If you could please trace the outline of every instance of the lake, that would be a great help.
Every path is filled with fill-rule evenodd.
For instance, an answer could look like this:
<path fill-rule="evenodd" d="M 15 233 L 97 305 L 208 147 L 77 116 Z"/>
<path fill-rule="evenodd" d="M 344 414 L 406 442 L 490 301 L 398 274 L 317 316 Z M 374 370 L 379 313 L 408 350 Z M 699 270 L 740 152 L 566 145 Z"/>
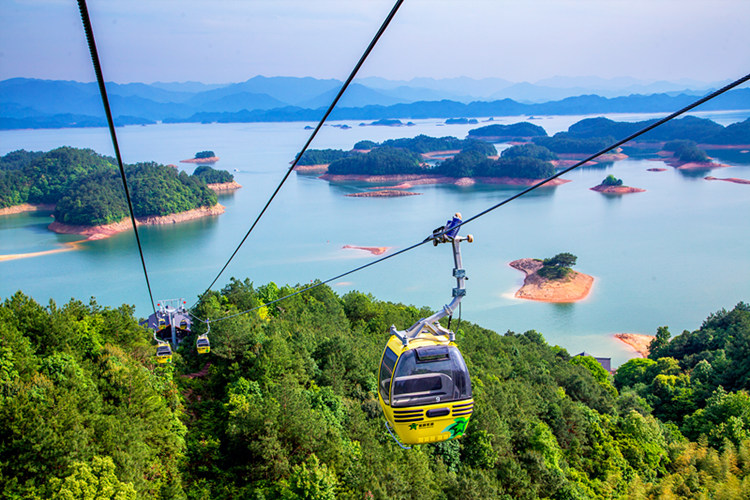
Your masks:
<path fill-rule="evenodd" d="M 462 317 L 499 332 L 534 329 L 573 354 L 583 351 L 612 358 L 616 366 L 635 354 L 611 336 L 618 332 L 654 334 L 658 326 L 668 325 L 673 334 L 698 328 L 708 314 L 750 299 L 750 186 L 702 179 L 709 173 L 690 174 L 667 167 L 665 172 L 646 171 L 664 163 L 643 158 L 631 158 L 607 167 L 585 167 L 564 176 L 573 182 L 554 188 L 541 188 L 463 227 L 462 232 L 475 234 L 475 243 L 462 245 L 464 265 L 469 279 Z M 519 191 L 509 187 L 416 186 L 421 195 L 396 198 L 351 198 L 344 195 L 362 190 L 360 185 L 332 185 L 313 176 L 292 175 L 214 289 L 222 287 L 233 276 L 261 283 L 294 284 L 329 278 L 377 258 L 361 250 L 342 249 L 343 245 L 387 246 L 396 251 L 422 240 L 458 210 L 467 218 Z M 221 159 L 215 166 L 232 172 L 243 189 L 219 197 L 227 212 L 220 216 L 175 225 L 142 227 L 140 231 L 155 300 L 184 297 L 190 303 L 208 286 L 244 235 L 311 132 L 302 123 L 255 123 L 247 124 L 161 124 L 117 129 L 124 162 L 155 161 L 193 171 L 193 165 L 178 163 L 202 150 L 213 150 Z M 50 298 L 61 304 L 74 297 L 85 302 L 93 295 L 101 305 L 134 304 L 139 316 L 152 312 L 132 231 L 103 240 L 82 243 L 79 249 L 0 263 L 0 298 L 21 290 L 45 305 Z M 332 286 L 340 294 L 356 289 L 384 300 L 438 308 L 451 299 L 453 261 L 449 245 L 423 246 L 348 277 Z M 580 303 L 560 305 L 517 300 L 512 295 L 523 282 L 523 274 L 509 267 L 508 262 L 523 257 L 550 257 L 562 251 L 578 255 L 577 270 L 596 277 L 591 295 Z M 443 125 L 444 120 L 417 120 L 412 127 L 360 127 L 358 122 L 335 122 L 352 128 L 324 127 L 310 147 L 350 149 L 356 141 L 428 135 L 464 137 L 474 125 Z M 46 150 L 61 146 L 88 147 L 102 154 L 114 155 L 107 128 L 0 131 L 0 155 L 17 149 Z M 51 250 L 81 238 L 48 232 L 49 211 L 0 217 L 0 255 Z M 589 190 L 610 173 L 647 192 L 611 198 Z M 709 175 L 750 179 L 750 153 L 733 152 L 720 159 L 732 167 L 712 170 Z M 585 117 L 579 116 L 539 117 L 529 120 L 553 134 Z M 694 113 L 726 125 L 749 117 L 750 111 Z M 658 115 L 611 115 L 612 119 L 634 121 Z M 494 117 L 493 123 L 515 123 L 528 117 Z"/>

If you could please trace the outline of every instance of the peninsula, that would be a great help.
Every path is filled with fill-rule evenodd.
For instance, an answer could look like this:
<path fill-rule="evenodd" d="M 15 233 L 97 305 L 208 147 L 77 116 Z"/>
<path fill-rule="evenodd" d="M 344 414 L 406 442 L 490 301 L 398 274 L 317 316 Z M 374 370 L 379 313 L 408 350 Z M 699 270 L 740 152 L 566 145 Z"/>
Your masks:
<path fill-rule="evenodd" d="M 577 258 L 569 253 L 561 253 L 552 258 L 543 260 L 530 258 L 515 260 L 509 263 L 510 266 L 526 274 L 523 285 L 515 294 L 515 298 L 554 303 L 568 303 L 575 302 L 585 299 L 589 294 L 593 285 L 594 277 L 574 271 L 569 267 L 575 264 Z"/>

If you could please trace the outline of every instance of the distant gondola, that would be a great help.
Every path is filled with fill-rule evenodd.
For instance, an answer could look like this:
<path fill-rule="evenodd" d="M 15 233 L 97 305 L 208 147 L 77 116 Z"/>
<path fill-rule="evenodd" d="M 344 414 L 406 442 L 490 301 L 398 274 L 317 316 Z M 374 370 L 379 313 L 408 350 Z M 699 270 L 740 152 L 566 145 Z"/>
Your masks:
<path fill-rule="evenodd" d="M 198 337 L 196 341 L 196 349 L 199 354 L 206 354 L 210 352 L 210 343 L 207 334 L 203 334 Z"/>
<path fill-rule="evenodd" d="M 161 364 L 167 363 L 171 362 L 172 356 L 172 351 L 169 343 L 160 340 L 157 346 L 156 354 L 157 362 Z"/>

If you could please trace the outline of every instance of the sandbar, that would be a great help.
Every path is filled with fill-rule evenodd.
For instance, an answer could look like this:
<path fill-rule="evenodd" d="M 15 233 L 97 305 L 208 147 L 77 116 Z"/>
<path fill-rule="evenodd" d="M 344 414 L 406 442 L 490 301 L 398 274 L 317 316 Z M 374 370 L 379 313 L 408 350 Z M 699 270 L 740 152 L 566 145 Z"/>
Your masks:
<path fill-rule="evenodd" d="M 626 333 L 618 333 L 613 336 L 630 347 L 644 358 L 648 357 L 649 353 L 650 342 L 656 338 L 650 335 Z"/>
<path fill-rule="evenodd" d="M 509 262 L 510 266 L 525 273 L 526 277 L 523 285 L 515 294 L 515 298 L 554 303 L 568 303 L 575 302 L 585 299 L 589 294 L 593 286 L 594 278 L 585 274 L 573 271 L 565 278 L 561 280 L 550 280 L 540 276 L 536 273 L 543 265 L 541 260 L 537 259 L 526 258 Z"/>
<path fill-rule="evenodd" d="M 595 191 L 605 194 L 621 195 L 623 194 L 645 192 L 645 189 L 636 188 L 628 186 L 623 186 L 599 185 L 589 189 Z"/>
<path fill-rule="evenodd" d="M 669 170 L 665 168 L 648 168 L 647 171 L 652 172 L 663 172 Z"/>
<path fill-rule="evenodd" d="M 717 180 L 735 183 L 740 184 L 750 184 L 750 180 L 738 178 L 718 178 L 710 176 L 708 176 L 703 179 L 708 180 Z"/>
<path fill-rule="evenodd" d="M 374 255 L 380 255 L 388 251 L 392 247 L 370 247 L 350 245 L 345 245 L 341 248 L 346 249 L 350 249 L 361 250 L 369 252 Z"/>
<path fill-rule="evenodd" d="M 81 243 L 86 240 L 80 240 L 82 241 L 69 242 L 63 243 L 61 247 L 49 250 L 34 252 L 0 255 L 0 262 L 19 259 L 36 257 L 58 253 L 70 251 L 79 249 Z"/>
<path fill-rule="evenodd" d="M 47 210 L 51 211 L 55 209 L 55 205 L 47 204 L 36 204 L 22 203 L 24 204 L 15 205 L 8 207 L 4 208 L 0 208 L 0 216 L 4 215 L 8 215 L 28 212 L 42 210 Z"/>

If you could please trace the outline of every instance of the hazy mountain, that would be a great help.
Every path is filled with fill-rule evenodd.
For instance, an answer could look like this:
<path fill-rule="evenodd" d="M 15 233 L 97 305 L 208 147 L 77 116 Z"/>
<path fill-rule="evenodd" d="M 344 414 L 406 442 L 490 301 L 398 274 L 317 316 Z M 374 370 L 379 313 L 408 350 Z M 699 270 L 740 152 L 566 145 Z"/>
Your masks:
<path fill-rule="evenodd" d="M 403 86 L 417 88 L 422 88 L 443 93 L 443 98 L 448 98 L 452 95 L 459 96 L 464 96 L 470 100 L 475 100 L 476 98 L 487 97 L 496 92 L 513 84 L 513 82 L 498 78 L 473 79 L 467 77 L 447 78 L 443 79 L 425 78 L 415 78 L 408 81 L 391 81 L 375 77 L 369 77 L 358 80 L 363 84 L 373 88 L 392 89 Z"/>
<path fill-rule="evenodd" d="M 357 80 L 345 94 L 331 118 L 349 119 L 474 117 L 531 114 L 583 114 L 615 112 L 651 112 L 672 111 L 706 93 L 708 86 L 717 87 L 723 82 L 708 83 L 691 81 L 668 82 L 660 81 L 645 82 L 630 78 L 607 79 L 555 77 L 532 83 L 513 83 L 497 78 L 474 80 L 466 77 L 446 79 L 416 78 L 409 81 L 393 81 L 370 77 Z M 154 121 L 261 121 L 318 119 L 320 114 L 313 111 L 329 106 L 340 87 L 341 81 L 310 78 L 256 76 L 244 82 L 219 86 L 202 84 L 195 82 L 146 84 L 140 83 L 119 84 L 106 83 L 116 123 L 148 123 Z M 31 127 L 78 126 L 96 126 L 104 115 L 98 87 L 94 82 L 59 81 L 16 78 L 0 82 L 0 116 L 4 128 Z M 732 92 L 705 106 L 701 109 L 750 109 L 750 89 Z"/>
<path fill-rule="evenodd" d="M 217 99 L 203 103 L 198 107 L 203 111 L 217 111 L 221 112 L 226 111 L 230 112 L 243 110 L 266 109 L 279 108 L 287 105 L 287 104 L 264 93 L 262 94 L 246 92 L 239 92 L 221 97 Z"/>
<path fill-rule="evenodd" d="M 340 88 L 342 82 L 333 79 L 323 80 L 307 77 L 303 78 L 289 77 L 272 77 L 256 76 L 244 82 L 231 84 L 221 88 L 199 93 L 190 101 L 195 104 L 201 104 L 222 98 L 233 94 L 246 93 L 265 94 L 284 103 L 295 104 L 313 99 L 327 91 Z"/>
<path fill-rule="evenodd" d="M 187 82 L 154 82 L 148 85 L 161 89 L 176 92 L 183 92 L 193 94 L 206 91 L 213 90 L 227 86 L 228 84 L 206 84 L 199 82 L 189 81 Z"/>
<path fill-rule="evenodd" d="M 410 101 L 390 96 L 357 83 L 351 83 L 337 105 L 345 107 L 358 107 L 370 105 L 383 105 L 385 106 Z M 314 109 L 323 107 L 327 108 L 340 90 L 340 86 L 329 90 L 309 100 L 297 103 L 298 107 Z"/>

